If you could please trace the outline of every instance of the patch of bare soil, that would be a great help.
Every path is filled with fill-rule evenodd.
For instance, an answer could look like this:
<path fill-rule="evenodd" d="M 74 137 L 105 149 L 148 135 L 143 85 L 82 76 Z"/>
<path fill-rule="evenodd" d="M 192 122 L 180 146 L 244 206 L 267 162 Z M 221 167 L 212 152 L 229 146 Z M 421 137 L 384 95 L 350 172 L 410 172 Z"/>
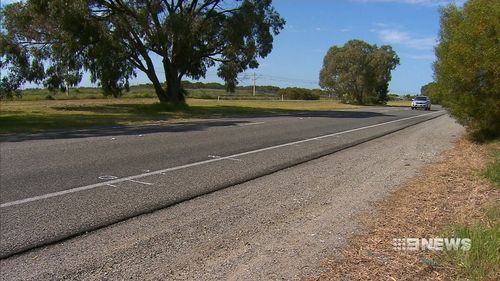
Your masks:
<path fill-rule="evenodd" d="M 493 157 L 486 146 L 472 143 L 463 137 L 456 144 L 455 148 L 447 152 L 442 161 L 426 166 L 410 181 L 380 204 L 377 213 L 364 215 L 360 220 L 365 232 L 353 237 L 343 252 L 338 257 L 325 261 L 326 272 L 315 279 L 320 280 L 445 280 L 454 279 L 458 276 L 454 269 L 435 265 L 434 261 L 440 252 L 422 251 L 398 251 L 393 248 L 393 238 L 429 238 L 440 237 L 447 226 L 458 223 L 467 225 L 481 220 L 483 215 L 482 209 L 500 200 L 500 192 L 481 176 L 481 172 Z"/>

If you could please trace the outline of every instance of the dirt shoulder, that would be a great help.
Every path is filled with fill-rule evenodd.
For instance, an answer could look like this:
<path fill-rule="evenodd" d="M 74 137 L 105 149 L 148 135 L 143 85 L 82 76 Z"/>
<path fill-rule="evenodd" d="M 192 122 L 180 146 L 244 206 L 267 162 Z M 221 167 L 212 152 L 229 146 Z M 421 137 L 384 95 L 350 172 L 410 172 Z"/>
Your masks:
<path fill-rule="evenodd" d="M 352 237 L 340 256 L 326 261 L 324 266 L 329 270 L 316 279 L 321 280 L 441 280 L 468 279 L 461 270 L 461 266 L 444 262 L 446 253 L 435 251 L 398 251 L 393 249 L 393 238 L 424 238 L 443 237 L 452 224 L 468 226 L 485 221 L 485 209 L 491 208 L 496 204 L 496 210 L 500 199 L 500 192 L 481 174 L 494 158 L 491 150 L 499 150 L 500 144 L 479 145 L 471 142 L 464 137 L 457 142 L 454 148 L 446 153 L 444 160 L 427 165 L 412 179 L 380 204 L 377 212 L 361 216 L 360 220 L 365 229 L 363 233 Z M 482 278 L 494 280 L 498 270 Z"/>

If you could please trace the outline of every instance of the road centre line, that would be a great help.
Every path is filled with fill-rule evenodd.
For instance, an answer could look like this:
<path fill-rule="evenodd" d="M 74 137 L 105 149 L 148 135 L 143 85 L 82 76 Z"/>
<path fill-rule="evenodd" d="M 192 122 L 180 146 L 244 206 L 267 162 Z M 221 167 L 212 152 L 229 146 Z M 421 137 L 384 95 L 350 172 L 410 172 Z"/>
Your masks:
<path fill-rule="evenodd" d="M 238 124 L 238 126 L 247 126 L 256 125 L 263 124 L 266 122 L 254 122 L 250 123 L 246 123 Z"/>
<path fill-rule="evenodd" d="M 223 157 L 222 156 L 214 155 L 208 155 L 209 159 L 210 158 L 218 159 Z M 238 161 L 242 161 L 241 159 L 231 158 L 225 157 L 225 159 L 229 160 Z"/>
<path fill-rule="evenodd" d="M 128 181 L 141 184 L 148 185 L 152 185 L 154 184 L 146 182 L 140 181 L 139 181 L 132 179 L 128 179 L 130 180 L 126 180 Z"/>
<path fill-rule="evenodd" d="M 394 123 L 444 112 L 443 110 L 438 111 L 414 116 L 413 116 L 362 127 L 334 133 L 287 143 L 267 147 L 226 156 L 201 161 L 178 166 L 164 169 L 121 178 L 98 183 L 74 188 L 56 192 L 46 194 L 23 199 L 13 201 L 0 204 L 0 208 L 4 208 L 56 197 L 60 196 L 110 185 L 126 181 L 131 181 L 145 177 L 155 175 L 162 175 L 165 173 L 216 162 L 228 159 L 238 159 L 239 157 L 258 153 L 271 150 L 304 143 L 345 134 L 381 126 Z"/>

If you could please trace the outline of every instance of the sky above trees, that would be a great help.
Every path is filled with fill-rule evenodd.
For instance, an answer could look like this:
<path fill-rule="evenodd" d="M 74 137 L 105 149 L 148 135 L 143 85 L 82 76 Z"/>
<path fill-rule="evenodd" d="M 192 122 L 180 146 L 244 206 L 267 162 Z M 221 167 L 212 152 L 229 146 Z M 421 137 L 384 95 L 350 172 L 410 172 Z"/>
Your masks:
<path fill-rule="evenodd" d="M 277 10 L 287 22 L 285 28 L 275 39 L 273 51 L 269 56 L 260 61 L 260 67 L 255 71 L 258 85 L 294 86 L 312 88 L 317 88 L 324 56 L 330 47 L 334 45 L 341 46 L 351 39 L 360 39 L 372 44 L 390 44 L 399 55 L 401 63 L 394 72 L 389 88 L 397 93 L 418 93 L 422 86 L 433 80 L 432 64 L 435 59 L 434 52 L 439 30 L 439 10 L 441 6 L 452 2 L 460 5 L 464 1 L 426 0 L 313 0 L 309 1 L 297 0 L 274 0 L 273 3 Z M 203 82 L 221 82 L 216 73 L 216 68 L 211 68 Z M 240 85 L 248 85 L 252 83 L 253 71 L 240 75 Z M 148 83 L 148 79 L 141 72 L 131 84 Z M 90 86 L 89 77 L 84 77 L 81 85 Z M 2 0 L 2 5 L 16 1 Z M 162 68 L 158 58 L 158 69 Z"/>
<path fill-rule="evenodd" d="M 439 7 L 454 1 L 424 0 L 316 0 L 309 1 L 290 0 L 273 0 L 275 7 L 287 21 L 287 25 L 280 35 L 275 38 L 274 50 L 263 62 L 257 73 L 279 76 L 285 78 L 295 78 L 300 86 L 316 87 L 324 55 L 332 45 L 342 46 L 351 39 L 361 39 L 373 45 L 391 44 L 401 59 L 401 63 L 393 73 L 393 78 L 390 84 L 390 89 L 399 92 L 419 92 L 421 86 L 433 80 L 432 64 L 435 58 L 434 51 L 439 29 Z M 290 83 L 287 79 L 273 79 L 285 84 Z M 261 82 L 265 84 L 265 76 Z"/>

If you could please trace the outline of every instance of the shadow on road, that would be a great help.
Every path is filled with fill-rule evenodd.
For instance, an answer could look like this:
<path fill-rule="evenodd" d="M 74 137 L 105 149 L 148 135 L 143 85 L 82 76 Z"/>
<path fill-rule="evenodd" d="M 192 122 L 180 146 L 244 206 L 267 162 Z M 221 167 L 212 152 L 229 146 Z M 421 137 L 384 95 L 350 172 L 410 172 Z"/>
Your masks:
<path fill-rule="evenodd" d="M 214 127 L 220 127 L 235 126 L 247 123 L 251 123 L 253 118 L 288 117 L 317 118 L 341 118 L 352 119 L 382 117 L 389 117 L 393 115 L 376 112 L 364 111 L 336 111 L 298 112 L 261 111 L 259 114 L 249 116 L 233 117 L 212 117 L 207 120 L 201 120 L 173 123 L 169 123 L 159 120 L 152 124 L 143 125 L 117 126 L 103 126 L 86 129 L 76 129 L 54 130 L 37 133 L 16 133 L 0 135 L 0 142 L 18 142 L 34 140 L 63 139 L 113 136 L 134 135 L 157 133 L 200 131 Z"/>

